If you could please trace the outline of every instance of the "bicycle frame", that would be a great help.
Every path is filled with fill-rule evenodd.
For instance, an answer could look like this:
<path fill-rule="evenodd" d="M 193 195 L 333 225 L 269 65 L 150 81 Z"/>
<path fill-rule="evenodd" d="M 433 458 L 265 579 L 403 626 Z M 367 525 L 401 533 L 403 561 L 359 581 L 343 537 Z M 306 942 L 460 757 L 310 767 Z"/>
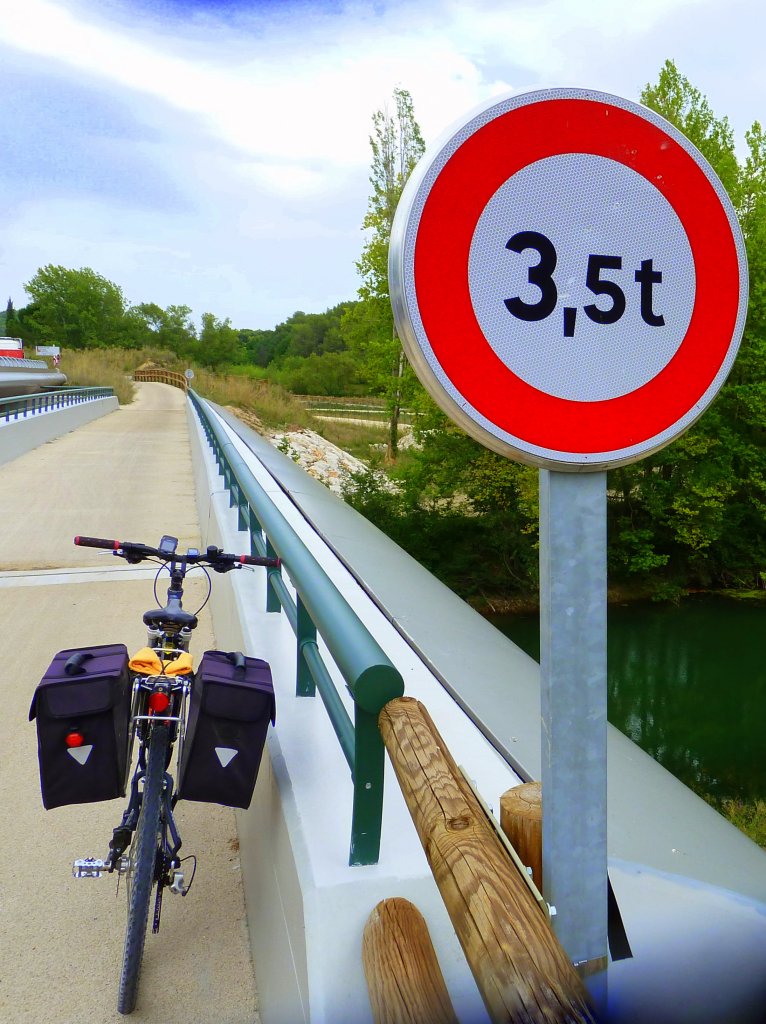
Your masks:
<path fill-rule="evenodd" d="M 192 684 L 187 676 L 169 676 L 161 673 L 153 675 L 136 675 L 133 686 L 124 791 L 129 793 L 129 801 L 121 822 L 114 830 L 105 866 L 107 871 L 123 874 L 127 869 L 123 858 L 137 824 L 142 799 L 139 785 L 145 774 L 149 729 L 159 726 L 170 729 L 169 748 L 177 744 L 176 759 L 179 771 L 183 752 L 187 707 Z M 145 613 L 145 619 L 152 618 L 148 630 L 148 646 L 157 652 L 161 662 L 169 661 L 188 651 L 193 626 L 179 626 L 175 620 L 180 614 L 186 616 L 182 606 L 186 561 L 182 556 L 180 563 L 174 559 L 169 566 L 171 578 L 165 608 Z M 174 797 L 172 776 L 166 771 L 163 792 L 161 864 L 158 868 L 158 905 L 165 885 L 177 884 L 169 881 L 171 872 L 178 871 L 180 864 L 177 855 L 182 843 L 173 815 Z M 167 713 L 153 711 L 149 706 L 149 697 L 155 693 L 165 693 L 169 699 Z M 133 752 L 137 736 L 139 741 L 138 763 L 133 767 Z M 155 912 L 154 933 L 159 928 L 159 915 Z M 168 830 L 173 841 L 171 847 L 167 842 Z M 163 613 L 167 613 L 167 621 L 158 618 Z"/>
<path fill-rule="evenodd" d="M 220 574 L 245 565 L 279 567 L 279 558 L 230 554 L 210 545 L 204 553 L 192 548 L 182 555 L 176 555 L 177 539 L 164 535 L 157 548 L 138 543 L 78 536 L 74 544 L 107 550 L 133 564 L 152 558 L 169 570 L 170 579 L 165 607 L 145 611 L 143 620 L 148 629 L 148 646 L 159 662 L 160 672 L 153 662 L 152 671 L 136 673 L 133 679 L 127 741 L 127 761 L 122 790 L 129 798 L 120 823 L 113 831 L 106 859 L 86 858 L 74 861 L 75 878 L 98 878 L 105 872 L 127 877 L 128 915 L 117 1005 L 118 1012 L 129 1015 L 135 1008 L 152 894 L 154 890 L 153 933 L 159 930 L 163 891 L 168 887 L 173 894 L 186 895 L 195 876 L 196 857 L 189 857 L 195 864 L 189 881 L 186 885 L 179 852 L 183 844 L 173 813 L 177 798 L 174 779 L 168 770 L 175 743 L 179 776 L 183 758 L 188 706 L 193 684 L 193 674 L 167 675 L 172 662 L 188 652 L 192 631 L 197 625 L 197 616 L 182 609 L 183 585 L 188 566 L 200 565 L 211 580 L 206 567 Z M 138 741 L 138 759 L 133 767 L 133 751 Z"/>

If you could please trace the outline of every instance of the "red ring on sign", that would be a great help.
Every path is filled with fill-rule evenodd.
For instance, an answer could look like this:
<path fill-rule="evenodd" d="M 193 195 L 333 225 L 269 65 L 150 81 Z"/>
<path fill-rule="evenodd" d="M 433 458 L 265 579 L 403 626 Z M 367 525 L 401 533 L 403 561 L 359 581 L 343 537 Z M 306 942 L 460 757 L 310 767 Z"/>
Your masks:
<path fill-rule="evenodd" d="M 582 454 L 615 452 L 638 445 L 666 431 L 691 411 L 709 388 L 725 360 L 735 330 L 740 297 L 740 280 L 737 250 L 729 220 L 715 187 L 687 150 L 655 124 L 626 109 L 598 100 L 550 99 L 515 108 L 475 130 L 450 157 L 433 182 L 420 216 L 414 248 L 414 283 L 420 317 L 434 355 L 456 390 L 490 423 L 527 444 L 555 451 Z M 686 335 L 672 359 L 655 377 L 629 394 L 597 402 L 580 402 L 552 396 L 529 385 L 506 366 L 489 345 L 476 318 L 470 296 L 468 272 L 470 246 L 478 220 L 491 197 L 510 178 L 532 162 L 567 153 L 588 153 L 616 161 L 642 175 L 673 207 L 687 235 L 695 265 L 696 289 L 693 311 Z"/>

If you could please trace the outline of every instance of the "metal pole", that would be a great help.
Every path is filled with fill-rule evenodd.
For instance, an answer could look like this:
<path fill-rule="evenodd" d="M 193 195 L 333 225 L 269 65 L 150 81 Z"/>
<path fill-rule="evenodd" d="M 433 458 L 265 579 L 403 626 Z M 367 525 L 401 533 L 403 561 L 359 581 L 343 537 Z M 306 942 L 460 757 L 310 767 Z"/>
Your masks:
<path fill-rule="evenodd" d="M 565 950 L 587 979 L 596 1003 L 604 1006 L 608 947 L 607 924 L 606 748 L 607 706 L 606 661 L 606 472 L 568 473 L 540 470 L 540 545 L 543 876 L 545 899 L 556 908 L 555 931 Z"/>

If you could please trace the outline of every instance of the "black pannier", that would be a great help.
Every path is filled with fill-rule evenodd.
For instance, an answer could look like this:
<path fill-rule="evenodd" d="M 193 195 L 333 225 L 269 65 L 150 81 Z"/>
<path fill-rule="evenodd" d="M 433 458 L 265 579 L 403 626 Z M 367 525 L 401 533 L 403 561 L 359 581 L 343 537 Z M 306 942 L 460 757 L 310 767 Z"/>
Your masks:
<path fill-rule="evenodd" d="M 250 804 L 265 742 L 269 722 L 275 722 L 275 701 L 270 667 L 265 661 L 234 653 L 207 651 L 203 656 L 193 682 L 187 726 L 179 773 L 178 794 L 180 798 L 245 808 Z"/>
<path fill-rule="evenodd" d="M 42 800 L 46 808 L 112 799 L 124 795 L 131 699 L 131 686 L 126 645 L 115 644 L 58 652 L 35 691 L 29 714 L 30 721 L 36 717 Z"/>

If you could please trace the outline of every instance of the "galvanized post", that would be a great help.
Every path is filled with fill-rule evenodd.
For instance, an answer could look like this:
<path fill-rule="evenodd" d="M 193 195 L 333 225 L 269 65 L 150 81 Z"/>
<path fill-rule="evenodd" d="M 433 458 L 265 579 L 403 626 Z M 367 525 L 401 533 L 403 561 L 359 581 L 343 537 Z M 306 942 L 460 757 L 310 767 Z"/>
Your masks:
<path fill-rule="evenodd" d="M 238 514 L 238 530 L 242 532 L 249 532 L 249 523 L 250 511 L 248 503 L 240 488 L 238 488 L 238 498 L 237 502 Z"/>
<path fill-rule="evenodd" d="M 351 841 L 349 860 L 350 866 L 376 864 L 379 857 L 383 801 L 385 749 L 378 723 L 378 714 L 367 711 L 355 702 L 354 722 L 355 756 L 353 775 L 354 786 Z"/>
<path fill-rule="evenodd" d="M 312 676 L 303 654 L 303 645 L 308 642 L 316 644 L 317 631 L 314 623 L 299 594 L 297 600 L 297 628 L 296 632 L 297 648 L 296 696 L 315 696 L 316 687 Z"/>
<path fill-rule="evenodd" d="M 263 549 L 262 529 L 253 509 L 248 503 L 248 526 L 250 538 L 250 552 L 251 556 L 256 556 L 260 555 Z"/>
<path fill-rule="evenodd" d="M 595 988 L 604 988 L 607 963 L 607 856 L 606 811 L 607 777 L 606 752 L 607 714 L 606 645 L 606 472 L 570 473 L 540 470 L 540 585 L 543 843 L 543 879 L 545 899 L 556 908 L 554 928 L 565 950 L 584 976 L 602 975 Z"/>
<path fill-rule="evenodd" d="M 267 585 L 266 612 L 280 612 L 282 607 L 279 598 L 274 589 L 270 584 L 270 580 L 273 574 L 281 575 L 281 568 L 267 568 Z M 277 553 L 267 536 L 266 538 L 266 556 L 272 558 L 277 557 Z"/>

